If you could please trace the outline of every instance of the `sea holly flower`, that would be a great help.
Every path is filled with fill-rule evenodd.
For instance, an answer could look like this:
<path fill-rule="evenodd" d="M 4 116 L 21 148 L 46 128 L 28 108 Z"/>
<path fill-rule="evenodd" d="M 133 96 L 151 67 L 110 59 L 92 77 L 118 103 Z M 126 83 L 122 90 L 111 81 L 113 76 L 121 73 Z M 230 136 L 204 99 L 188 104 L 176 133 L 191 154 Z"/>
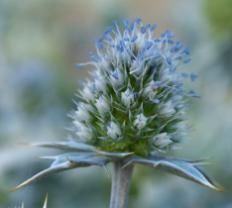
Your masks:
<path fill-rule="evenodd" d="M 142 114 L 138 114 L 136 117 L 135 122 L 134 120 L 134 125 L 139 129 L 141 129 L 145 127 L 147 122 L 147 118 L 141 113 Z"/>
<path fill-rule="evenodd" d="M 134 165 L 139 164 L 150 166 L 156 169 L 161 169 L 201 184 L 213 189 L 218 190 L 212 181 L 197 167 L 202 162 L 176 159 L 168 157 L 169 151 L 182 140 L 181 135 L 185 135 L 186 129 L 185 124 L 186 116 L 185 111 L 186 101 L 190 96 L 197 97 L 195 92 L 191 90 L 186 90 L 183 83 L 184 79 L 195 80 L 196 76 L 178 71 L 178 67 L 189 62 L 189 51 L 179 41 L 175 41 L 170 31 L 165 32 L 159 37 L 154 36 L 155 25 L 143 24 L 140 18 L 130 22 L 126 20 L 122 24 L 114 22 L 112 26 L 108 27 L 96 44 L 96 54 L 91 56 L 92 60 L 82 66 L 89 65 L 93 70 L 90 78 L 78 95 L 79 99 L 73 117 L 74 136 L 68 141 L 48 142 L 33 144 L 37 146 L 65 150 L 64 154 L 53 156 L 43 157 L 54 160 L 51 166 L 19 185 L 16 189 L 20 188 L 43 176 L 48 174 L 80 167 L 84 167 L 93 165 L 104 166 L 108 163 L 113 163 L 112 184 L 112 190 L 110 208 L 126 208 L 128 188 Z"/>

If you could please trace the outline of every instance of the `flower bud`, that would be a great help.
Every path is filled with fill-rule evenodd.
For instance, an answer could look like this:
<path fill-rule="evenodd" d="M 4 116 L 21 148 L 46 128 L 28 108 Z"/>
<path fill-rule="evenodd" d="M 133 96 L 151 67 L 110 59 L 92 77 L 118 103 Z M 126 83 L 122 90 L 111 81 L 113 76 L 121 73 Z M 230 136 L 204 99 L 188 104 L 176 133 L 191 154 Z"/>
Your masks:
<path fill-rule="evenodd" d="M 76 129 L 76 134 L 79 140 L 82 141 L 90 141 L 92 137 L 92 129 L 87 127 L 85 124 L 76 120 L 75 122 L 74 120 L 74 124 L 77 130 Z"/>
<path fill-rule="evenodd" d="M 147 119 L 142 113 L 138 115 L 137 114 L 135 121 L 134 120 L 134 125 L 139 129 L 141 129 L 146 126 Z"/>
<path fill-rule="evenodd" d="M 133 92 L 133 91 L 128 88 L 127 89 L 127 90 L 121 93 L 121 97 L 123 104 L 127 106 L 128 107 L 132 104 L 135 98 L 135 96 Z"/>
<path fill-rule="evenodd" d="M 110 78 L 111 83 L 112 81 L 113 86 L 118 87 L 122 85 L 124 81 L 123 79 L 123 75 L 121 71 L 118 69 L 116 69 L 111 73 Z"/>
<path fill-rule="evenodd" d="M 112 121 L 108 124 L 107 129 L 107 134 L 110 138 L 114 139 L 118 139 L 120 137 L 121 133 L 121 131 L 118 125 L 117 123 L 116 125 L 116 123 Z"/>
<path fill-rule="evenodd" d="M 171 137 L 168 133 L 164 132 L 165 133 L 161 133 L 153 137 L 153 144 L 158 147 L 161 148 L 161 149 L 166 147 L 172 143 L 173 143 L 171 139 Z"/>
<path fill-rule="evenodd" d="M 107 100 L 102 94 L 96 101 L 96 107 L 100 114 L 102 114 L 102 115 L 108 112 L 109 112 L 109 106 L 107 102 Z"/>

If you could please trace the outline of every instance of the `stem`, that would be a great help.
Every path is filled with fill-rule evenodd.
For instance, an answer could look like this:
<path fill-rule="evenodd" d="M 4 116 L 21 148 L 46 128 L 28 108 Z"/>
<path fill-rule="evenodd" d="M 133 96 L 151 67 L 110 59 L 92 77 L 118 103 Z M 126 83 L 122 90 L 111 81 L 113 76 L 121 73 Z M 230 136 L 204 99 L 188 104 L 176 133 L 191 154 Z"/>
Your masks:
<path fill-rule="evenodd" d="M 133 170 L 133 165 L 129 165 L 125 167 L 122 167 L 124 163 L 117 161 L 113 163 L 113 167 L 112 180 L 111 191 L 110 208 L 127 208 L 128 200 L 128 195 L 131 178 Z"/>

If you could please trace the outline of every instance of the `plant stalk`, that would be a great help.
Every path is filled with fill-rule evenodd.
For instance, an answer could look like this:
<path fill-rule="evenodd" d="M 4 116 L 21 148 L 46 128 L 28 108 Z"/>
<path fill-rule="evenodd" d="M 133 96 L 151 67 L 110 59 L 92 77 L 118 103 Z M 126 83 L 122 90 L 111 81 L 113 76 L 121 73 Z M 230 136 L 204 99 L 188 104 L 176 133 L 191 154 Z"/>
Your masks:
<path fill-rule="evenodd" d="M 118 161 L 117 161 L 113 163 L 112 181 L 111 190 L 110 208 L 127 208 L 128 204 L 128 196 L 131 179 L 133 171 L 133 165 L 129 165 L 125 167 L 123 167 L 123 163 Z"/>

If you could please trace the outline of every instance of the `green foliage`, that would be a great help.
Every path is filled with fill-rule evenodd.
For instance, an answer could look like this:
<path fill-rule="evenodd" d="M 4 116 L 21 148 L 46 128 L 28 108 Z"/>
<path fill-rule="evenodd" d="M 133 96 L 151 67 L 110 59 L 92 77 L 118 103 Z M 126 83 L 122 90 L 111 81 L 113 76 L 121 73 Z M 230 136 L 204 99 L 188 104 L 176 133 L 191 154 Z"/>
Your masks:
<path fill-rule="evenodd" d="M 228 37 L 231 38 L 232 30 L 232 1 L 230 0 L 205 0 L 205 10 L 206 14 L 211 26 L 215 33 L 213 34 L 217 37 L 218 36 Z"/>

